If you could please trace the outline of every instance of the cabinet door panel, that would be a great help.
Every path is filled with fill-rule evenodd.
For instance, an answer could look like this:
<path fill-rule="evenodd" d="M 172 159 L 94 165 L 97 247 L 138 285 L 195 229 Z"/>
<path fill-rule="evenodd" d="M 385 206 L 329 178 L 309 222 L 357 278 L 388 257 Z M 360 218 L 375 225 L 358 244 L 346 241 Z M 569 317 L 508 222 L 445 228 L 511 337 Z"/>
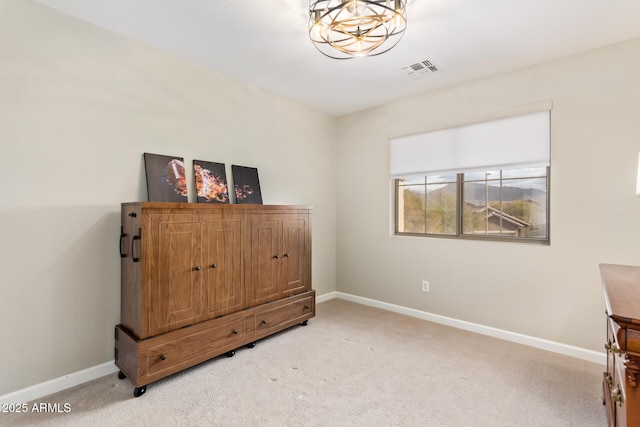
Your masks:
<path fill-rule="evenodd" d="M 151 335 L 153 335 L 192 324 L 202 314 L 202 305 L 201 264 L 202 260 L 201 235 L 201 227 L 199 222 L 174 222 L 169 219 L 165 221 L 159 219 L 153 228 L 157 235 L 157 243 L 152 260 L 149 264 L 149 296 L 150 300 L 149 321 Z"/>
<path fill-rule="evenodd" d="M 306 284 L 305 262 L 306 256 L 306 219 L 290 219 L 283 222 L 283 250 L 284 256 L 283 261 L 283 290 L 285 295 L 298 292 L 306 288 Z"/>
<path fill-rule="evenodd" d="M 207 318 L 211 318 L 239 310 L 243 308 L 242 263 L 242 221 L 221 221 L 209 222 L 205 220 L 206 231 L 204 244 L 205 250 L 205 288 L 207 292 Z"/>
<path fill-rule="evenodd" d="M 279 262 L 280 258 L 279 249 L 280 245 L 279 238 L 281 231 L 282 222 L 277 220 L 253 220 L 251 223 L 251 248 L 249 285 L 247 289 L 251 290 L 250 303 L 255 304 L 267 302 L 278 298 L 281 292 L 280 288 L 279 273 Z"/>

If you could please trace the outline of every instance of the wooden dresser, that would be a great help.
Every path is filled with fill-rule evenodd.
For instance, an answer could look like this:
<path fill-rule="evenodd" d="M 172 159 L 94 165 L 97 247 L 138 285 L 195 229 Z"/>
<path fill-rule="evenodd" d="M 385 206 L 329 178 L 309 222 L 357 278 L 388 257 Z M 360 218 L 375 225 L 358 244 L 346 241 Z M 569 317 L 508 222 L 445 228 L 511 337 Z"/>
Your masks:
<path fill-rule="evenodd" d="M 308 320 L 315 316 L 315 293 L 311 288 L 311 208 L 302 206 L 239 205 L 142 202 L 123 204 L 121 210 L 120 254 L 121 258 L 121 323 L 115 327 L 115 362 L 119 369 L 119 379 L 129 378 L 134 384 L 134 397 L 144 393 L 148 384 L 222 354 L 233 356 L 237 348 L 244 346 L 253 347 L 258 339 L 298 324 L 306 325 Z"/>
<path fill-rule="evenodd" d="M 609 426 L 626 426 L 633 427 L 640 426 L 640 392 L 639 388 L 640 374 L 640 267 L 623 265 L 601 264 L 600 270 L 604 291 L 607 312 L 607 341 L 605 345 L 607 352 L 607 370 L 604 374 L 603 383 L 603 402 L 606 407 Z"/>

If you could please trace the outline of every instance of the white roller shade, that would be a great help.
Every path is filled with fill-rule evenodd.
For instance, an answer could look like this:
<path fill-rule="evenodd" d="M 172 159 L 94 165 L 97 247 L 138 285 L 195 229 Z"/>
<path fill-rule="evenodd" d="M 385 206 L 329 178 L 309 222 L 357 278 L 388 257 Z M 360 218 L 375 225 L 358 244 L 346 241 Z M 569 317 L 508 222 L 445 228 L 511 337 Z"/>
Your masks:
<path fill-rule="evenodd" d="M 550 161 L 550 111 L 542 111 L 502 119 L 392 139 L 390 143 L 390 173 L 392 178 L 449 173 L 457 173 L 529 167 L 548 166 Z"/>

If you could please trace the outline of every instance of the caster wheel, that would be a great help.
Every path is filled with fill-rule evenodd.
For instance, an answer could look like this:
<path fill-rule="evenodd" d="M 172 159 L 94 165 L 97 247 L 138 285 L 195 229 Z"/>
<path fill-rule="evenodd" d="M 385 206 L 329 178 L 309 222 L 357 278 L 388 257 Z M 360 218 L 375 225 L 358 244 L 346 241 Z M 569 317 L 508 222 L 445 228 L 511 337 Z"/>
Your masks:
<path fill-rule="evenodd" d="M 233 357 L 235 354 L 235 350 L 230 350 L 232 351 L 228 351 L 226 354 L 227 357 Z"/>
<path fill-rule="evenodd" d="M 134 395 L 135 397 L 139 397 L 145 393 L 146 391 L 146 386 L 141 386 L 143 387 L 138 387 L 134 388 Z"/>
<path fill-rule="evenodd" d="M 306 320 L 302 322 L 301 325 L 303 326 L 307 326 L 308 324 L 308 320 Z"/>
<path fill-rule="evenodd" d="M 256 346 L 256 342 L 252 342 L 248 344 L 245 346 L 248 348 L 254 348 Z"/>
<path fill-rule="evenodd" d="M 118 373 L 118 379 L 122 379 L 121 380 L 126 378 L 126 375 L 120 370 Z"/>

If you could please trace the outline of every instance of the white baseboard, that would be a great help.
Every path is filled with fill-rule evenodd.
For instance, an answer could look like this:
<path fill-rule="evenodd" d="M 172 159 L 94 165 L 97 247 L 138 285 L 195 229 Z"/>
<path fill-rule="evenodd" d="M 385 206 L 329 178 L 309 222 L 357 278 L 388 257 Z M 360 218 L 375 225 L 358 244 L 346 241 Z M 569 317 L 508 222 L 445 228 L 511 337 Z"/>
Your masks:
<path fill-rule="evenodd" d="M 327 301 L 333 299 L 337 298 L 337 292 L 333 291 L 335 292 L 331 292 L 318 296 L 316 296 L 316 303 L 319 303 Z"/>
<path fill-rule="evenodd" d="M 556 342 L 508 331 L 447 317 L 423 311 L 341 292 L 331 292 L 316 298 L 318 303 L 336 298 L 361 304 L 386 310 L 461 329 L 529 346 L 604 365 L 606 364 L 606 354 L 599 352 Z"/>
<path fill-rule="evenodd" d="M 0 396 L 0 404 L 19 403 L 26 403 L 66 389 L 77 385 L 85 383 L 109 374 L 117 372 L 118 368 L 115 365 L 113 360 L 102 364 L 60 377 Z"/>
<path fill-rule="evenodd" d="M 606 354 L 564 344 L 464 321 L 384 302 L 341 292 L 330 292 L 316 297 L 316 302 L 321 303 L 336 298 L 378 308 L 469 331 L 557 353 L 600 364 L 606 364 Z M 118 371 L 113 360 L 102 364 L 38 384 L 7 394 L 0 396 L 0 404 L 11 403 L 26 403 Z"/>

